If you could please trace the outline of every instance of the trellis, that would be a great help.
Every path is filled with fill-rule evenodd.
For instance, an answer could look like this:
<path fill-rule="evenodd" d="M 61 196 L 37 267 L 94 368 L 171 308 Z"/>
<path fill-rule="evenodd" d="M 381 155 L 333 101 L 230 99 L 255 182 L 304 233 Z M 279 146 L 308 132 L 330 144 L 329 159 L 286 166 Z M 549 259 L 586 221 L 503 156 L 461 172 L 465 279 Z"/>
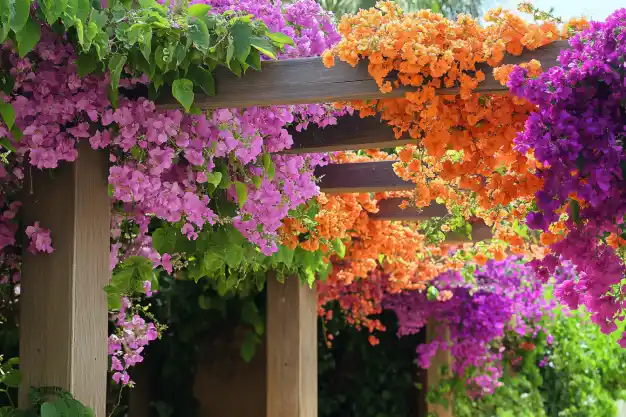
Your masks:
<path fill-rule="evenodd" d="M 92 150 L 84 143 L 79 146 L 79 158 L 75 163 L 62 165 L 53 175 L 32 169 L 27 172 L 24 210 L 26 221 L 39 220 L 52 230 L 56 251 L 49 255 L 24 255 L 20 326 L 20 348 L 21 366 L 24 376 L 23 386 L 58 386 L 70 391 L 80 400 L 93 408 L 98 417 L 105 416 L 107 352 L 107 303 L 103 288 L 110 278 L 109 258 L 110 210 L 108 194 L 106 153 Z M 270 279 L 268 286 L 267 347 L 267 417 L 317 417 L 317 316 L 314 290 L 301 286 L 298 279 L 291 279 L 282 284 Z M 366 61 L 353 68 L 341 62 L 329 69 L 324 67 L 320 58 L 307 58 L 263 63 L 262 72 L 251 72 L 239 79 L 226 71 L 216 71 L 216 97 L 196 96 L 196 106 L 204 109 L 313 103 L 400 97 L 409 89 L 398 88 L 384 95 L 368 73 Z M 340 120 L 338 126 L 293 133 L 295 146 L 285 154 L 380 148 L 412 143 L 410 138 L 395 139 L 391 128 L 373 118 L 362 119 L 351 115 Z M 319 170 L 322 191 L 330 193 L 367 192 L 413 189 L 413 184 L 396 177 L 390 161 L 325 166 Z M 389 220 L 421 220 L 447 213 L 444 206 L 434 205 L 422 211 L 398 209 L 398 200 L 382 201 L 377 218 Z M 516 57 L 506 56 L 504 64 L 515 64 L 537 59 L 545 70 L 556 65 L 559 52 L 567 43 L 559 41 Z M 498 93 L 506 90 L 492 75 L 490 68 L 484 67 L 486 78 L 475 91 L 485 93 Z M 177 107 L 176 100 L 165 96 L 157 105 L 164 109 Z M 490 229 L 478 227 L 476 233 L 483 238 L 489 236 Z M 456 94 L 457 88 L 438 89 L 437 94 Z M 20 399 L 24 401 L 27 390 L 23 388 Z"/>

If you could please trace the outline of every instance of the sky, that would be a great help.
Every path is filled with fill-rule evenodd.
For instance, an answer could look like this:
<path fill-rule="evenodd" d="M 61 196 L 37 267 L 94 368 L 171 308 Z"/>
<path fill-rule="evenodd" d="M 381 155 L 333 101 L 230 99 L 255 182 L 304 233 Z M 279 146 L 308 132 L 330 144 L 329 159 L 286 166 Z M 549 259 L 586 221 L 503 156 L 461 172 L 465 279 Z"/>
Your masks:
<path fill-rule="evenodd" d="M 554 15 L 566 19 L 574 17 L 579 17 L 582 15 L 593 20 L 603 20 L 610 14 L 617 9 L 622 8 L 626 8 L 626 0 L 531 0 L 534 6 L 546 11 L 554 6 Z M 485 0 L 487 8 L 498 6 L 515 9 L 520 0 Z"/>

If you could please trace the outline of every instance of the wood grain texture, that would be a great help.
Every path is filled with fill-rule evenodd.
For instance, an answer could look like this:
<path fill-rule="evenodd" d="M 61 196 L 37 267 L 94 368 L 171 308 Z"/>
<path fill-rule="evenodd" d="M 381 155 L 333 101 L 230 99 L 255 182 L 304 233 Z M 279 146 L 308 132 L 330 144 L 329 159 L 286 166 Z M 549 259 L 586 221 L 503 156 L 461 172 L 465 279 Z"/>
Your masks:
<path fill-rule="evenodd" d="M 288 129 L 293 138 L 294 143 L 291 149 L 279 153 L 284 154 L 301 154 L 321 152 L 330 152 L 350 150 L 390 148 L 412 144 L 417 144 L 416 140 L 406 135 L 401 138 L 396 139 L 393 129 L 378 117 L 368 117 L 362 118 L 357 113 L 338 118 L 338 124 L 321 128 L 311 124 L 306 130 L 299 132 L 292 128 Z"/>
<path fill-rule="evenodd" d="M 229 108 L 243 108 L 253 106 L 260 106 L 315 103 L 402 97 L 408 89 L 403 87 L 394 89 L 389 93 L 383 94 L 367 71 L 367 62 L 362 61 L 354 68 L 345 63 L 338 61 L 333 68 L 325 68 L 320 57 L 263 62 L 261 72 L 251 71 L 239 78 L 224 68 L 217 69 L 214 75 L 216 82 L 216 96 L 212 97 L 196 92 L 195 106 L 202 109 Z M 566 41 L 559 41 L 533 51 L 526 51 L 520 56 L 505 56 L 504 63 L 513 64 L 536 59 L 542 63 L 542 67 L 546 69 L 556 65 L 559 51 L 568 45 Z M 482 64 L 479 68 L 485 72 L 486 79 L 481 83 L 476 91 L 484 93 L 506 91 L 506 88 L 493 78 L 491 68 Z M 165 109 L 180 108 L 179 103 L 170 95 L 164 96 L 157 101 L 158 107 Z M 438 90 L 438 94 L 458 94 L 458 88 L 446 88 Z"/>
<path fill-rule="evenodd" d="M 435 217 L 442 217 L 448 214 L 448 211 L 445 205 L 435 203 L 427 207 L 420 209 L 413 207 L 408 207 L 404 209 L 400 208 L 401 203 L 406 199 L 400 198 L 391 198 L 387 199 L 381 200 L 378 203 L 379 213 L 372 213 L 369 217 L 379 220 L 412 221 L 423 221 Z"/>
<path fill-rule="evenodd" d="M 448 351 L 444 351 L 440 349 L 431 359 L 431 365 L 427 371 L 427 390 L 431 390 L 437 387 L 441 379 L 445 376 L 450 375 L 450 369 L 452 365 L 453 358 Z M 449 340 L 449 330 L 441 326 L 434 320 L 430 320 L 427 325 L 427 341 L 430 342 L 442 332 L 444 332 L 443 337 L 444 340 Z M 452 407 L 446 408 L 441 405 L 428 404 L 428 412 L 441 417 L 453 417 L 454 413 Z M 447 366 L 448 370 L 445 375 L 441 373 L 442 366 Z M 452 400 L 451 395 L 448 398 L 451 406 Z"/>
<path fill-rule="evenodd" d="M 108 360 L 107 355 L 107 333 L 108 327 L 107 302 L 103 288 L 110 278 L 109 263 L 110 205 L 107 190 L 107 154 L 90 150 L 89 143 L 79 146 L 79 158 L 73 163 L 64 163 L 54 172 L 42 171 L 32 168 L 27 174 L 24 201 L 24 219 L 27 225 L 40 220 L 40 226 L 51 230 L 54 253 L 33 255 L 25 251 L 22 273 L 20 331 L 20 347 L 21 369 L 24 376 L 20 393 L 20 404 L 26 404 L 29 386 L 57 386 L 72 392 L 76 398 L 94 409 L 97 417 L 105 417 L 105 404 Z"/>
<path fill-rule="evenodd" d="M 394 161 L 378 161 L 376 162 L 353 163 L 339 164 L 332 164 L 317 168 L 314 173 L 320 180 L 319 184 L 321 191 L 331 194 L 358 193 L 411 190 L 415 188 L 415 184 L 409 181 L 405 181 L 396 175 L 393 169 Z"/>
<path fill-rule="evenodd" d="M 315 290 L 303 285 L 297 277 L 288 277 L 282 285 L 270 273 L 268 277 L 267 324 L 267 417 L 318 417 L 317 330 L 317 298 Z"/>
<path fill-rule="evenodd" d="M 379 211 L 370 215 L 371 218 L 381 220 L 415 222 L 428 220 L 434 217 L 442 217 L 448 214 L 447 208 L 443 205 L 436 203 L 424 208 L 420 209 L 413 207 L 408 207 L 404 210 L 398 206 L 406 199 L 400 198 L 392 198 L 379 201 L 378 205 Z M 472 241 L 480 241 L 490 239 L 493 237 L 492 229 L 481 220 L 472 224 L 472 240 L 460 234 L 452 232 L 448 234 L 445 243 L 449 244 L 464 243 Z"/>

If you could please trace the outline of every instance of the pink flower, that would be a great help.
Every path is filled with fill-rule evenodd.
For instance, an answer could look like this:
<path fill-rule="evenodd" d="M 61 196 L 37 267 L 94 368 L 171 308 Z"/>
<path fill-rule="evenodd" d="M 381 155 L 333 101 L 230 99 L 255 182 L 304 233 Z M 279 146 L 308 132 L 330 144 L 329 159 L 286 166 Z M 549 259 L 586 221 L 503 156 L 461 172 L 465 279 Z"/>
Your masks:
<path fill-rule="evenodd" d="M 170 255 L 166 253 L 162 255 L 161 259 L 161 263 L 164 269 L 171 275 L 173 271 L 173 267 L 171 263 L 171 255 Z"/>
<path fill-rule="evenodd" d="M 30 241 L 28 249 L 31 253 L 35 254 L 39 252 L 48 253 L 52 253 L 54 250 L 51 245 L 51 238 L 49 229 L 44 229 L 39 226 L 39 222 L 35 222 L 32 226 L 28 226 L 25 231 Z"/>

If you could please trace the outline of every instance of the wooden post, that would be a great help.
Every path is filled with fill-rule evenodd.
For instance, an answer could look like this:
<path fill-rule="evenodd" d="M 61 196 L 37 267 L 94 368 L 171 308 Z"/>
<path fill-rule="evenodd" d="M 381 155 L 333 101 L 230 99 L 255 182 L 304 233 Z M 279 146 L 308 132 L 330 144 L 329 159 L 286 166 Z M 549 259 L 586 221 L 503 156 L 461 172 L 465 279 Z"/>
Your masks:
<path fill-rule="evenodd" d="M 55 250 L 52 254 L 25 254 L 22 272 L 20 331 L 20 352 L 23 383 L 20 393 L 20 404 L 25 405 L 28 400 L 28 391 L 31 386 L 56 386 L 71 392 L 77 399 L 93 409 L 97 417 L 105 417 L 107 357 L 107 302 L 103 288 L 109 280 L 110 203 L 107 191 L 107 154 L 89 149 L 89 144 L 84 141 L 79 147 L 79 157 L 74 163 L 63 163 L 53 172 L 27 168 L 24 198 L 24 217 L 27 226 L 40 220 L 40 226 L 51 230 L 52 244 Z"/>
<path fill-rule="evenodd" d="M 301 283 L 297 277 L 288 277 L 282 285 L 271 273 L 268 278 L 267 319 L 267 412 L 266 417 L 318 417 L 317 330 L 317 298 L 315 290 Z"/>
<path fill-rule="evenodd" d="M 444 351 L 440 349 L 431 360 L 431 365 L 427 372 L 427 391 L 432 389 L 438 386 L 441 379 L 446 376 L 449 376 L 452 364 L 452 358 L 449 351 Z M 438 405 L 428 404 L 428 412 L 433 413 L 439 417 L 453 417 L 453 399 L 451 395 L 448 395 L 449 406 L 448 408 Z M 433 321 L 430 321 L 427 326 L 427 341 L 430 342 L 440 331 L 445 331 L 444 340 L 449 340 L 449 329 L 447 328 L 444 330 Z M 446 375 L 441 375 L 441 369 L 444 365 L 448 367 L 448 371 Z"/>

